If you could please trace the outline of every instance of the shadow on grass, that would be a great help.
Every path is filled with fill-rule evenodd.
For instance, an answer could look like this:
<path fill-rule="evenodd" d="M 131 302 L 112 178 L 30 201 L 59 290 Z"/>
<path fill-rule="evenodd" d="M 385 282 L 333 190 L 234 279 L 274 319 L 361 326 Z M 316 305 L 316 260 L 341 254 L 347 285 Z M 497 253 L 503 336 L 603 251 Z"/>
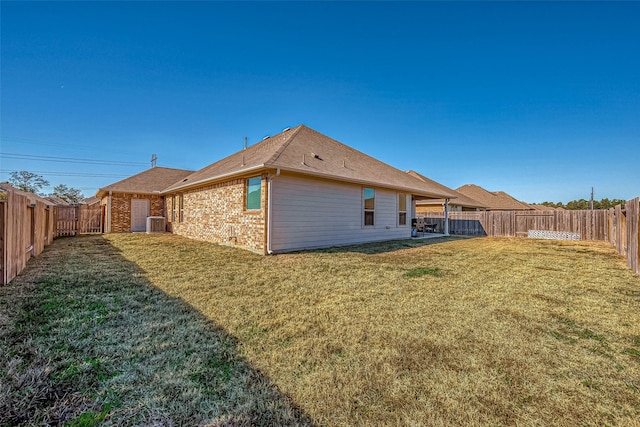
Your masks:
<path fill-rule="evenodd" d="M 350 253 L 373 254 L 379 254 L 439 244 L 465 239 L 476 238 L 467 236 L 445 236 L 441 237 L 404 239 L 388 241 L 367 243 L 361 244 L 304 251 L 299 251 L 294 253 L 307 253 L 311 252 L 318 253 Z"/>
<path fill-rule="evenodd" d="M 0 425 L 42 424 L 94 425 L 103 422 L 118 425 L 147 424 L 162 425 L 312 425 L 312 421 L 265 376 L 255 369 L 240 355 L 236 339 L 180 299 L 169 296 L 156 288 L 145 277 L 144 271 L 120 255 L 117 249 L 100 236 L 57 239 L 40 257 L 31 260 L 22 274 L 0 294 L 3 305 L 14 305 L 14 317 L 0 323 L 0 343 L 4 349 L 0 358 Z M 12 293 L 13 288 L 28 292 Z"/>

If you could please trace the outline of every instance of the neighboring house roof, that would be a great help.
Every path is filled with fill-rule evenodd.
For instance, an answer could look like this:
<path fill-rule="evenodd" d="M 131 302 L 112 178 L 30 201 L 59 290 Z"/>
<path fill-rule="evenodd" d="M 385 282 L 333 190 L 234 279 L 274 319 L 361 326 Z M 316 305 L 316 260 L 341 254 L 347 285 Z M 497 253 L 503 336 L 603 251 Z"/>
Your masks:
<path fill-rule="evenodd" d="M 479 186 L 471 184 L 466 184 L 456 189 L 456 191 L 486 205 L 491 210 L 534 210 L 530 206 L 517 200 L 503 191 L 491 192 Z"/>
<path fill-rule="evenodd" d="M 63 199 L 59 197 L 53 196 L 49 196 L 45 197 L 45 199 L 58 206 L 65 206 L 69 205 L 69 203 Z"/>
<path fill-rule="evenodd" d="M 406 191 L 418 196 L 442 198 L 455 197 L 448 189 L 423 181 L 303 125 L 299 125 L 233 154 L 196 172 L 166 188 L 162 193 L 167 193 L 265 169 L 275 169 L 330 179 Z"/>
<path fill-rule="evenodd" d="M 91 206 L 92 205 L 100 202 L 100 199 L 96 197 L 89 197 L 84 199 L 84 204 Z"/>
<path fill-rule="evenodd" d="M 485 209 L 489 207 L 486 205 L 465 195 L 447 187 L 429 178 L 414 171 L 410 170 L 407 173 L 423 181 L 447 191 L 453 194 L 456 198 L 452 198 L 449 202 L 450 205 L 461 206 L 473 208 L 481 208 Z M 445 199 L 440 199 L 438 200 L 420 200 L 415 203 L 419 204 L 425 204 L 444 203 Z"/>
<path fill-rule="evenodd" d="M 149 194 L 158 193 L 168 186 L 182 179 L 194 171 L 161 167 L 154 167 L 127 178 L 97 190 L 95 197 L 102 198 L 110 191 L 124 193 L 138 193 Z"/>
<path fill-rule="evenodd" d="M 558 207 L 560 208 L 539 204 L 529 204 L 529 206 L 536 210 L 541 211 L 561 211 L 565 209 L 561 207 Z"/>

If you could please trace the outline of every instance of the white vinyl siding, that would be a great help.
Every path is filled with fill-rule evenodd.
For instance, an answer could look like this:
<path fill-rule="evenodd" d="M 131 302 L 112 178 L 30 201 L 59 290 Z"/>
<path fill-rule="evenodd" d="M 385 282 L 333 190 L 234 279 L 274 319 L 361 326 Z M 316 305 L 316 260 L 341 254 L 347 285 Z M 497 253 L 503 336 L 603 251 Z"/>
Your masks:
<path fill-rule="evenodd" d="M 378 188 L 375 189 L 375 225 L 363 227 L 363 186 L 324 180 L 319 180 L 283 174 L 273 179 L 271 191 L 272 202 L 271 213 L 271 248 L 274 252 L 324 247 L 406 238 L 410 238 L 410 226 L 397 227 L 397 192 Z"/>

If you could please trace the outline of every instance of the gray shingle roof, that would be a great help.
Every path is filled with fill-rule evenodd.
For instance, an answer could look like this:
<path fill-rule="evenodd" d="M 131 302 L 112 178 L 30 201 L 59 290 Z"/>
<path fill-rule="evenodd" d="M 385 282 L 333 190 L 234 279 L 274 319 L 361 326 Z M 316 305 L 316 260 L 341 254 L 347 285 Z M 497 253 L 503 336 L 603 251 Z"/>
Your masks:
<path fill-rule="evenodd" d="M 303 125 L 299 125 L 233 154 L 194 173 L 166 188 L 162 193 L 167 193 L 178 190 L 193 187 L 239 175 L 266 169 L 276 169 L 330 179 L 399 190 L 427 197 L 445 198 L 454 197 L 446 187 L 421 180 Z"/>
<path fill-rule="evenodd" d="M 192 173 L 194 171 L 161 167 L 154 167 L 99 189 L 96 193 L 96 197 L 101 197 L 110 191 L 126 193 L 137 193 L 150 194 L 157 193 L 172 184 Z"/>
<path fill-rule="evenodd" d="M 530 206 L 517 200 L 503 191 L 491 192 L 479 186 L 472 184 L 466 184 L 456 189 L 457 192 L 472 198 L 473 199 L 485 204 L 490 210 L 534 210 Z"/>

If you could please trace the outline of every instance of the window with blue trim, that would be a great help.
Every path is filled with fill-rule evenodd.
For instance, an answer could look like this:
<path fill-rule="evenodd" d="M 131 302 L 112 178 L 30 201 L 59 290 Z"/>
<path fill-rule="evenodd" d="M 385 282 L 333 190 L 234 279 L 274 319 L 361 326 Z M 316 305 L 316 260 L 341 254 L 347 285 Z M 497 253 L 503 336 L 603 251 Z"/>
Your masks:
<path fill-rule="evenodd" d="M 246 210 L 259 210 L 261 207 L 261 186 L 262 180 L 260 176 L 247 179 L 246 192 Z"/>

